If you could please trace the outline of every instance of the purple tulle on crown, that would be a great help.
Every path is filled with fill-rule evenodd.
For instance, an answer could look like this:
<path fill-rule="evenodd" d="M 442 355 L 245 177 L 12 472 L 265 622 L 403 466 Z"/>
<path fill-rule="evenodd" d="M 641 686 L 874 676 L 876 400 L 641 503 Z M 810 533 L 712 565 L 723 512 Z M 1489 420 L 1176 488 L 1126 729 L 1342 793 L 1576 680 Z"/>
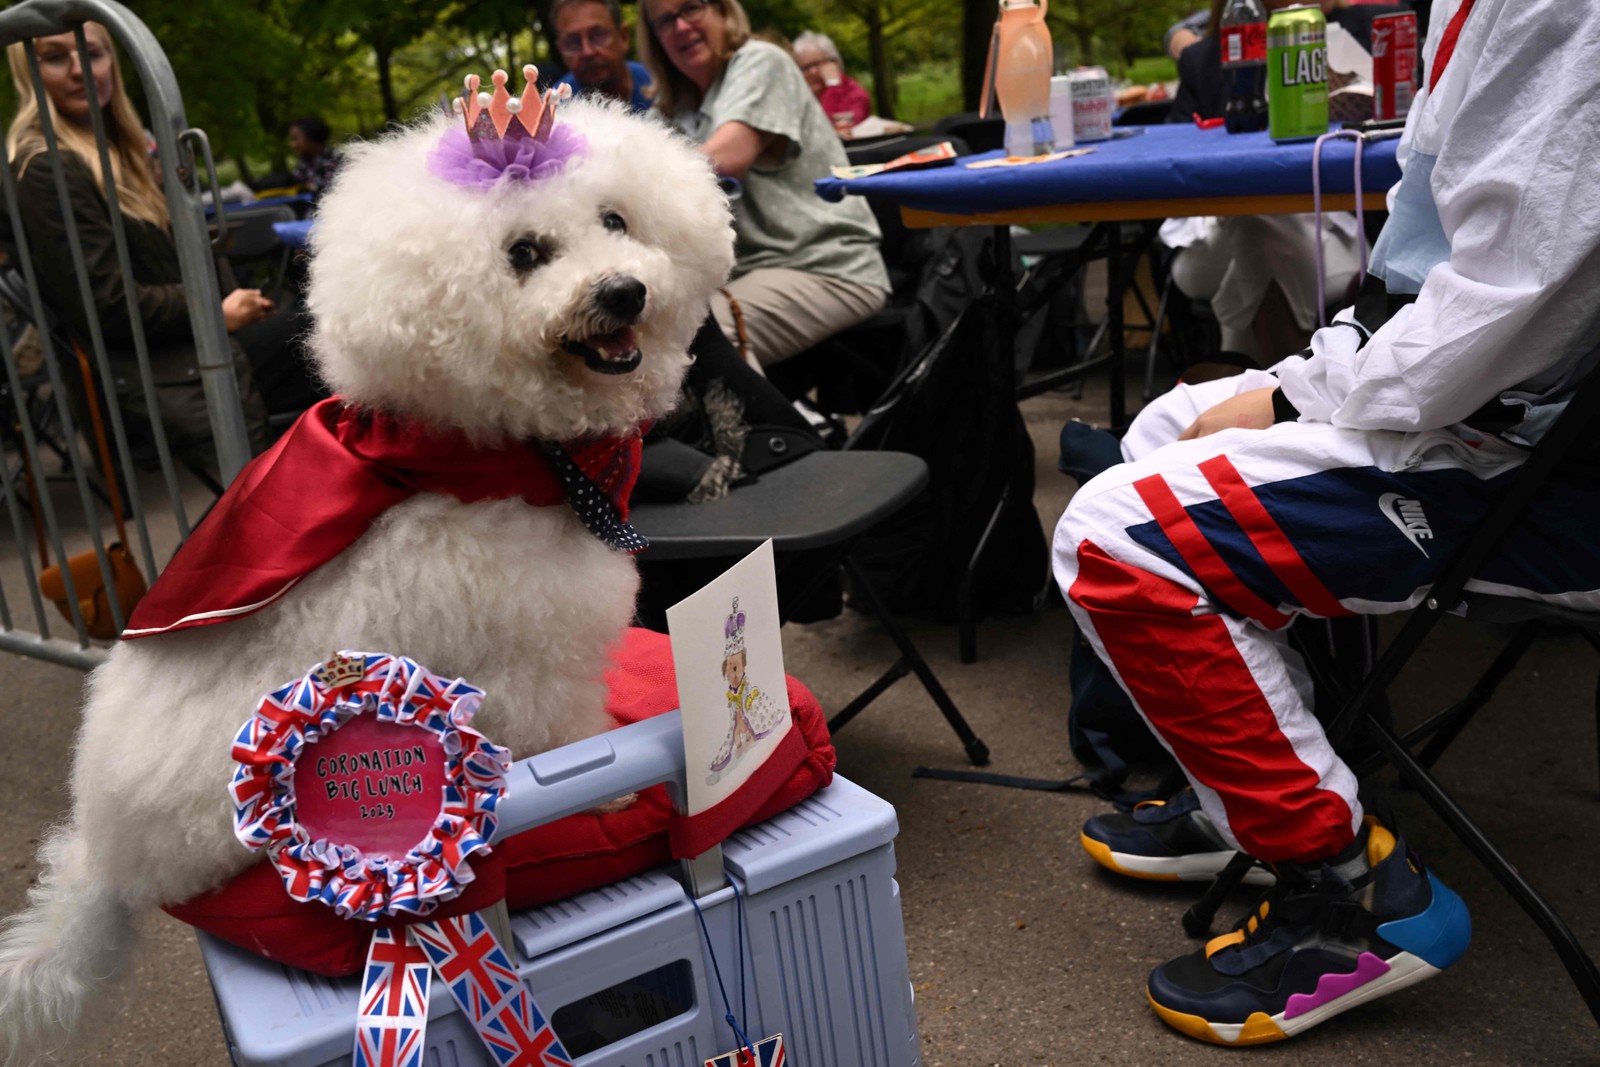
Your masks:
<path fill-rule="evenodd" d="M 521 98 L 512 96 L 505 87 L 507 74 L 497 69 L 492 76 L 495 92 L 479 92 L 480 79 L 475 75 L 467 76 L 463 96 L 455 101 L 455 112 L 464 118 L 465 128 L 447 131 L 428 158 L 429 173 L 463 187 L 487 190 L 503 180 L 536 181 L 558 174 L 570 161 L 585 155 L 588 145 L 580 132 L 555 122 L 556 105 L 571 93 L 566 85 L 540 93 L 536 88 L 537 68 L 530 64 L 522 68 L 527 84 Z"/>
<path fill-rule="evenodd" d="M 487 190 L 503 179 L 517 181 L 536 181 L 559 174 L 569 161 L 583 157 L 588 145 L 580 132 L 558 123 L 552 129 L 548 140 L 543 142 L 532 139 L 488 139 L 472 140 L 464 129 L 448 130 L 428 157 L 429 173 L 457 185 Z"/>

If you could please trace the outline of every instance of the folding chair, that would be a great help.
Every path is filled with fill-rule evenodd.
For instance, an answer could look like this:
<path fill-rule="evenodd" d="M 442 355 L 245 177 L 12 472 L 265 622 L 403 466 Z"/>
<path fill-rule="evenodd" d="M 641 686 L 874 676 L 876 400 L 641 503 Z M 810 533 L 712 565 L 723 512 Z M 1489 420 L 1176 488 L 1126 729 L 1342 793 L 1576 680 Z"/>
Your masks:
<path fill-rule="evenodd" d="M 0 383 L 0 411 L 8 399 L 16 420 L 27 419 L 38 444 L 52 453 L 61 466 L 60 473 L 39 473 L 44 481 L 71 482 L 73 478 L 70 472 L 76 441 L 66 436 L 58 406 L 51 393 L 49 374 L 42 368 L 19 376 L 20 395 L 10 398 L 10 383 Z M 72 346 L 58 322 L 47 311 L 44 323 L 34 323 L 26 283 L 16 268 L 9 261 L 0 265 L 0 301 L 14 325 L 16 335 L 9 338 L 14 346 L 25 326 L 32 326 L 41 333 L 48 333 L 58 353 L 72 352 Z M 0 437 L 7 449 L 14 449 L 17 456 L 16 473 L 21 471 L 25 454 L 20 425 L 10 422 L 0 429 Z M 110 498 L 103 487 L 91 476 L 88 487 L 102 503 L 110 505 Z"/>
<path fill-rule="evenodd" d="M 268 298 L 276 301 L 280 298 L 288 271 L 291 248 L 281 237 L 274 225 L 294 221 L 299 217 L 289 204 L 235 206 L 225 209 L 227 226 L 217 248 L 218 255 L 225 256 L 239 284 L 261 289 Z"/>
<path fill-rule="evenodd" d="M 1576 626 L 1600 649 L 1600 613 L 1578 611 L 1531 599 L 1491 596 L 1466 590 L 1522 516 L 1535 494 L 1553 479 L 1576 473 L 1593 479 L 1593 464 L 1571 456 L 1575 443 L 1593 438 L 1600 421 L 1600 374 L 1589 374 L 1553 427 L 1523 465 L 1497 507 L 1482 522 L 1346 702 L 1328 722 L 1327 732 L 1336 749 L 1349 757 L 1350 744 L 1359 737 L 1373 746 L 1370 755 L 1354 758 L 1352 769 L 1362 779 L 1386 763 L 1395 767 L 1404 783 L 1417 792 L 1545 933 L 1598 1023 L 1600 1019 L 1600 970 L 1565 922 L 1434 778 L 1428 769 L 1491 696 L 1532 642 L 1537 624 L 1549 620 Z M 1520 621 L 1524 623 L 1464 698 L 1400 734 L 1388 721 L 1386 690 L 1441 617 L 1464 608 L 1467 616 L 1491 622 Z M 1252 861 L 1241 853 L 1184 920 L 1186 931 L 1198 937 L 1208 928 L 1219 901 L 1231 891 Z M 1308 664 L 1319 678 L 1335 677 L 1339 668 L 1315 642 L 1306 642 L 1303 649 L 1323 659 Z"/>
<path fill-rule="evenodd" d="M 983 152 L 1000 149 L 1003 145 L 1004 131 L 1004 121 L 997 113 L 988 118 L 980 118 L 977 112 L 963 112 L 942 118 L 935 123 L 934 133 L 944 136 L 956 136 L 965 140 L 973 152 Z"/>
<path fill-rule="evenodd" d="M 652 543 L 647 555 L 654 561 L 741 557 L 771 538 L 780 570 L 798 552 L 825 549 L 837 558 L 899 650 L 899 660 L 828 721 L 829 729 L 838 731 L 895 682 L 914 672 L 959 738 L 974 766 L 988 763 L 989 749 L 974 733 L 904 629 L 851 558 L 851 550 L 864 534 L 910 501 L 929 480 L 927 465 L 918 457 L 896 452 L 814 452 L 736 488 L 719 500 L 698 504 L 636 504 L 629 521 Z M 787 615 L 788 607 L 780 602 L 780 612 Z"/>
<path fill-rule="evenodd" d="M 933 255 L 927 232 L 907 229 L 898 207 L 871 197 L 867 200 L 881 233 L 880 249 L 892 289 L 884 307 L 868 318 L 765 370 L 768 376 L 791 400 L 816 392 L 816 406 L 829 415 L 864 411 L 879 397 L 895 374 L 916 353 L 907 351 L 915 345 L 913 320 L 923 312 L 917 300 Z M 967 145 L 958 137 L 938 135 L 893 135 L 864 144 L 846 144 L 846 152 L 851 165 L 884 164 L 902 155 L 948 141 L 959 155 L 969 153 Z"/>

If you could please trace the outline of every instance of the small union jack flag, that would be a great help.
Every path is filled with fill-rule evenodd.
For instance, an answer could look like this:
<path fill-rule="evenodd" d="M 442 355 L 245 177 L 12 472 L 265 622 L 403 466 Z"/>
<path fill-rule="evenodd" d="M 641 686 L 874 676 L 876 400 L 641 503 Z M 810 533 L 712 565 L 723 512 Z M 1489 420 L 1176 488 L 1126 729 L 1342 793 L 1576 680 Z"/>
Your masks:
<path fill-rule="evenodd" d="M 408 928 L 494 1058 L 497 1067 L 570 1067 L 572 1061 L 484 920 L 476 914 L 419 923 Z"/>
<path fill-rule="evenodd" d="M 403 930 L 398 934 L 386 929 L 375 930 L 364 969 L 353 1061 L 354 1067 L 422 1067 L 432 968 L 427 956 Z"/>
<path fill-rule="evenodd" d="M 785 1067 L 786 1059 L 781 1033 L 756 1041 L 750 1048 L 742 1048 L 704 1060 L 705 1067 Z"/>

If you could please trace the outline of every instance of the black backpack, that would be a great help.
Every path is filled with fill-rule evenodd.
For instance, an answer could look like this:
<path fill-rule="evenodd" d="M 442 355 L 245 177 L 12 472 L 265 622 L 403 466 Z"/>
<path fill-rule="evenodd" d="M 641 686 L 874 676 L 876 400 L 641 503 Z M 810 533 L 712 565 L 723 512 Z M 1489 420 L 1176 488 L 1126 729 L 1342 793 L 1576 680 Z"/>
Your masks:
<path fill-rule="evenodd" d="M 1048 545 L 1033 505 L 1035 451 L 1014 398 L 1014 370 L 1011 360 L 989 351 L 999 308 L 989 293 L 972 294 L 978 271 L 964 245 L 969 237 L 953 236 L 933 263 L 913 329 L 935 338 L 921 348 L 858 427 L 845 447 L 912 452 L 930 466 L 930 482 L 921 494 L 862 541 L 853 557 L 893 611 L 955 619 L 960 582 L 993 517 L 993 525 L 974 572 L 975 607 L 979 614 L 1029 611 L 1048 580 Z"/>

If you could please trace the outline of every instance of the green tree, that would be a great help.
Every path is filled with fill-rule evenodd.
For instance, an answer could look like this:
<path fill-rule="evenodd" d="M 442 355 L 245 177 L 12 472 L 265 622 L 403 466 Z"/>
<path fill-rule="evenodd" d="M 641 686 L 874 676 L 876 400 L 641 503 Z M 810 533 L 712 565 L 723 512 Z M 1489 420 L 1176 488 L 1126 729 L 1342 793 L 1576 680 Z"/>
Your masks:
<path fill-rule="evenodd" d="M 1058 57 L 1064 57 L 1063 64 L 1105 65 L 1117 70 L 1124 69 L 1135 57 L 1160 55 L 1163 35 L 1168 26 L 1200 7 L 1206 6 L 1206 0 L 1143 0 L 1139 3 L 1128 3 L 1123 0 L 1055 0 L 1049 6 L 1047 18 L 1055 38 Z"/>
<path fill-rule="evenodd" d="M 164 48 L 179 83 L 190 123 L 206 129 L 217 154 L 238 156 L 264 149 L 264 133 L 257 107 L 261 88 L 294 79 L 300 65 L 299 42 L 278 23 L 271 0 L 243 3 L 232 0 L 144 0 L 137 13 Z"/>

